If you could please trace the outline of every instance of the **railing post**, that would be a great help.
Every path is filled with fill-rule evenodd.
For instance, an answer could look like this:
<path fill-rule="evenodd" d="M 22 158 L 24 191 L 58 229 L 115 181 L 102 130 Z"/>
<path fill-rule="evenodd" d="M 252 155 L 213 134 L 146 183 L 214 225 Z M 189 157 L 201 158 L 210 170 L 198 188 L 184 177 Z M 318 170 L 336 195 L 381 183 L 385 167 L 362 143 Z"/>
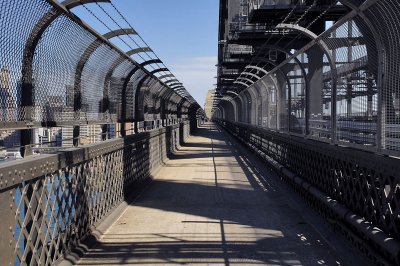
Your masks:
<path fill-rule="evenodd" d="M 13 197 L 13 193 L 7 190 L 0 193 L 0 215 L 1 219 L 0 234 L 0 265 L 4 265 L 13 266 L 15 265 L 15 255 L 14 257 L 15 241 L 14 234 L 16 222 L 15 219 L 15 203 Z"/>

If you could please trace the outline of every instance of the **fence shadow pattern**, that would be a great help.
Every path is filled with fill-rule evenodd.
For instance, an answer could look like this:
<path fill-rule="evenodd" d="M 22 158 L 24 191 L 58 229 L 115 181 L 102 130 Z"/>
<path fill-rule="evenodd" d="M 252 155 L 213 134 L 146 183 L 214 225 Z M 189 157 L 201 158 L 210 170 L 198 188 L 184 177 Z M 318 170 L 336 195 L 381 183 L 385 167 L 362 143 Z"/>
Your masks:
<path fill-rule="evenodd" d="M 157 170 L 189 134 L 189 123 L 187 122 L 122 138 L 103 142 L 69 150 L 58 154 L 44 155 L 10 163 L 0 169 L 0 207 L 2 220 L 0 246 L 2 253 L 0 261 L 2 265 L 51 265 L 64 256 L 68 252 L 72 251 L 88 238 L 99 223 L 122 202 L 130 197 L 134 188 L 139 186 L 151 176 L 152 171 Z"/>
<path fill-rule="evenodd" d="M 271 164 L 281 177 L 285 180 L 340 231 L 341 231 L 369 257 L 379 264 L 399 263 L 400 247 L 400 180 L 398 175 L 400 168 L 397 159 L 384 157 L 367 152 L 319 143 L 315 141 L 293 136 L 286 135 L 252 125 L 220 120 L 220 125 L 230 133 L 252 149 L 260 156 Z"/>

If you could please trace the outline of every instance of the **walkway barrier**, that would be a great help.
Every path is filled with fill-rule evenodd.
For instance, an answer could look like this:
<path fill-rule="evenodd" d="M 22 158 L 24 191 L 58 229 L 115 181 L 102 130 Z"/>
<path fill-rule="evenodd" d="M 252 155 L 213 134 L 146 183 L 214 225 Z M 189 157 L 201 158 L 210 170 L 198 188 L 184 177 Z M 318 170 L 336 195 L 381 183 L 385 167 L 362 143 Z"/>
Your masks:
<path fill-rule="evenodd" d="M 232 122 L 225 120 L 217 120 L 218 124 L 254 151 L 271 165 L 273 169 L 321 214 L 339 231 L 378 265 L 400 265 L 400 167 L 399 160 L 365 151 L 352 148 L 346 148 L 266 129 L 261 127 L 245 123 Z"/>
<path fill-rule="evenodd" d="M 373 0 L 329 2 L 323 1 L 316 2 L 283 0 L 247 0 L 249 12 L 237 23 L 247 23 L 253 27 L 258 23 L 268 25 L 265 30 L 255 28 L 251 31 L 236 29 L 221 42 L 221 52 L 226 54 L 218 64 L 225 67 L 219 75 L 219 83 L 216 100 L 212 111 L 214 117 L 261 126 L 272 130 L 289 132 L 324 142 L 352 147 L 386 155 L 400 157 L 400 68 L 398 63 L 400 59 L 399 49 L 400 45 L 400 8 L 398 0 Z M 258 47 L 258 38 L 263 39 L 262 49 L 257 49 L 247 62 L 242 64 L 245 69 L 237 76 L 224 72 L 232 69 L 229 60 L 243 60 L 243 57 L 231 53 L 228 47 L 235 43 L 247 42 L 249 46 Z M 321 8 L 319 16 L 311 10 Z M 335 16 L 343 14 L 336 18 L 328 17 L 328 12 Z"/>
<path fill-rule="evenodd" d="M 190 124 L 188 120 L 180 123 L 162 128 L 129 136 L 67 150 L 53 154 L 32 156 L 24 159 L 2 164 L 0 168 L 0 217 L 2 225 L 0 229 L 0 265 L 51 265 L 63 259 L 69 252 L 79 249 L 79 245 L 91 239 L 96 228 L 111 212 L 132 195 L 132 191 L 148 180 L 152 172 L 156 171 L 167 158 L 170 153 L 180 145 L 190 134 Z"/>
<path fill-rule="evenodd" d="M 183 87 L 173 87 L 169 85 L 173 75 L 161 75 L 169 69 L 159 68 L 156 64 L 163 63 L 157 57 L 143 62 L 134 60 L 133 55 L 144 49 L 122 50 L 115 44 L 115 39 L 137 34 L 133 28 L 119 29 L 109 28 L 109 32 L 101 34 L 82 21 L 71 9 L 83 5 L 109 1 L 91 1 L 21 0 L 12 1 L 0 0 L 0 48 L 2 52 L 0 58 L 0 135 L 8 134 L 7 143 L 0 145 L 6 148 L 19 147 L 21 155 L 25 157 L 35 154 L 32 147 L 50 137 L 38 134 L 41 129 L 49 129 L 54 133 L 49 141 L 58 142 L 57 146 L 68 147 L 82 145 L 81 140 L 88 136 L 99 141 L 107 139 L 109 134 L 123 136 L 178 123 L 179 119 L 195 119 L 196 112 L 200 107 L 197 103 Z"/>

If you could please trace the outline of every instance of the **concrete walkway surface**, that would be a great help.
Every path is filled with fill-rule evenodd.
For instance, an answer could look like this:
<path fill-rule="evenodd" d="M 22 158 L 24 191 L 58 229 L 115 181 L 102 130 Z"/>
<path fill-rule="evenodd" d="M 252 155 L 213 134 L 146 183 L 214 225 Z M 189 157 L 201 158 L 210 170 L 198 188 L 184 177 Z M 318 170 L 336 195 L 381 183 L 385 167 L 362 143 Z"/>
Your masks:
<path fill-rule="evenodd" d="M 79 265 L 312 265 L 366 265 L 356 254 L 350 260 L 348 255 L 326 243 L 335 242 L 334 232 L 321 232 L 317 228 L 321 222 L 311 214 L 307 217 L 309 211 L 304 211 L 308 208 L 296 194 L 286 187 L 261 163 L 253 164 L 252 159 L 242 153 L 238 144 L 212 124 L 206 124 L 182 146 L 173 158 L 168 161 L 164 167 L 154 175 L 154 180 L 137 199 L 134 203 L 130 204 L 121 216 L 106 232 L 101 239 L 80 261 Z"/>

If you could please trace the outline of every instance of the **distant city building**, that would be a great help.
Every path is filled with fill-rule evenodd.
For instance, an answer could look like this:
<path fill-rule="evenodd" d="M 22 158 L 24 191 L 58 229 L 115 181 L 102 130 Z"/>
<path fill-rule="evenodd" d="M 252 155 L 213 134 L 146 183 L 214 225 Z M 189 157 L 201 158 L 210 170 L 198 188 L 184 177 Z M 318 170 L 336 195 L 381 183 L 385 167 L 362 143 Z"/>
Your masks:
<path fill-rule="evenodd" d="M 207 93 L 205 103 L 204 109 L 207 117 L 210 118 L 211 118 L 212 114 L 213 102 L 214 102 L 215 94 L 216 90 L 209 90 Z"/>
<path fill-rule="evenodd" d="M 0 70 L 0 121 L 16 121 L 18 117 L 18 104 L 20 100 L 21 94 L 21 82 L 18 81 L 13 89 L 11 73 L 7 65 L 3 65 Z M 7 148 L 11 148 L 20 146 L 20 130 L 0 130 L 0 146 L 3 146 Z"/>
<path fill-rule="evenodd" d="M 61 130 L 61 140 L 62 138 L 61 145 L 63 147 L 72 147 L 73 145 L 73 128 L 72 126 L 70 127 L 63 127 Z"/>
<path fill-rule="evenodd" d="M 19 130 L 2 130 L 4 131 L 0 131 L 0 146 L 2 146 L 9 149 L 9 148 L 18 147 L 20 146 L 20 141 L 21 139 Z"/>
<path fill-rule="evenodd" d="M 61 135 L 61 128 L 53 127 L 55 128 L 40 128 L 34 129 L 34 143 L 38 144 L 40 147 L 41 145 L 48 146 L 53 146 L 51 147 L 61 146 L 61 141 L 60 143 Z"/>
<path fill-rule="evenodd" d="M 1 109 L 0 116 L 0 121 L 15 121 L 18 119 L 18 115 L 21 97 L 22 85 L 21 81 L 13 82 L 10 70 L 9 70 L 8 66 L 4 65 L 0 70 L 0 111 Z"/>

